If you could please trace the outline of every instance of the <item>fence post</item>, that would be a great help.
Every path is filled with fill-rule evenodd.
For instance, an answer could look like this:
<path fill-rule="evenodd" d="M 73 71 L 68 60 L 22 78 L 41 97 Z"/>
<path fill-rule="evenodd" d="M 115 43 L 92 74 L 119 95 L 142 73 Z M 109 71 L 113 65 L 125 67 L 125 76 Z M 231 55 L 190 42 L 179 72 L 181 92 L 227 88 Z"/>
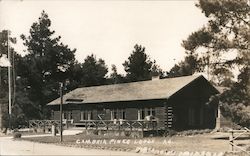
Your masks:
<path fill-rule="evenodd" d="M 142 126 L 142 137 L 144 137 L 144 122 L 143 121 L 141 122 Z"/>
<path fill-rule="evenodd" d="M 229 137 L 230 147 L 232 152 L 234 152 L 234 143 L 233 145 L 234 141 L 234 135 L 233 137 L 234 133 L 233 130 L 232 130 Z"/>
<path fill-rule="evenodd" d="M 107 121 L 106 124 L 106 130 L 110 129 L 109 128 L 108 125 L 109 127 L 109 121 Z"/>
<path fill-rule="evenodd" d="M 55 124 L 52 124 L 52 126 L 51 131 L 53 136 L 56 136 L 56 128 Z"/>
<path fill-rule="evenodd" d="M 96 130 L 98 130 L 98 121 L 94 121 L 94 122 L 96 126 Z"/>
<path fill-rule="evenodd" d="M 144 132 L 144 124 L 145 123 L 141 122 L 142 126 L 142 132 Z"/>
<path fill-rule="evenodd" d="M 118 129 L 120 132 L 120 120 L 118 123 Z"/>
<path fill-rule="evenodd" d="M 45 121 L 42 125 L 43 127 L 44 128 L 42 129 L 44 134 L 46 131 L 46 126 Z"/>
<path fill-rule="evenodd" d="M 132 122 L 131 121 L 129 122 L 130 126 L 130 131 L 132 134 Z"/>

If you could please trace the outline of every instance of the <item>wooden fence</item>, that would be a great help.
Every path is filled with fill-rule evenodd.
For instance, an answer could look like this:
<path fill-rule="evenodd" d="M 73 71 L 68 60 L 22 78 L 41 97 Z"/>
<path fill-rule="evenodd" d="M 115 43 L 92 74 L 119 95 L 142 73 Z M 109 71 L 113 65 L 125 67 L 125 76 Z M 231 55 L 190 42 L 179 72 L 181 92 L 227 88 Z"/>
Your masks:
<path fill-rule="evenodd" d="M 164 121 L 160 121 L 152 120 L 148 121 L 142 120 L 84 120 L 76 123 L 72 120 L 67 120 L 62 123 L 66 128 L 71 127 L 83 127 L 84 129 L 88 129 L 107 130 L 130 130 L 143 131 L 156 130 L 163 129 L 164 125 Z M 55 127 L 59 127 L 61 121 L 57 120 L 30 120 L 29 123 L 29 128 L 38 129 L 42 129 L 51 128 L 53 124 Z"/>
<path fill-rule="evenodd" d="M 163 121 L 161 122 L 154 120 L 149 121 L 141 120 L 86 120 L 76 123 L 73 124 L 76 126 L 81 126 L 85 128 L 86 129 L 112 130 L 136 130 L 140 131 L 151 130 L 158 130 L 160 129 L 160 123 L 162 123 L 161 125 L 165 125 Z"/>
<path fill-rule="evenodd" d="M 250 138 L 250 129 L 249 129 L 245 127 L 243 130 L 231 130 L 229 131 L 230 135 L 229 137 L 230 151 L 233 153 L 239 152 L 243 152 L 249 155 L 250 155 L 250 152 L 236 144 L 237 139 L 238 139 L 243 136 L 245 135 L 245 137 Z M 249 136 L 246 136 L 247 135 Z"/>
<path fill-rule="evenodd" d="M 60 123 L 60 121 L 58 120 L 29 120 L 29 128 L 32 129 L 43 129 L 45 131 L 46 128 L 51 128 L 52 126 L 53 125 L 57 127 L 59 127 Z"/>

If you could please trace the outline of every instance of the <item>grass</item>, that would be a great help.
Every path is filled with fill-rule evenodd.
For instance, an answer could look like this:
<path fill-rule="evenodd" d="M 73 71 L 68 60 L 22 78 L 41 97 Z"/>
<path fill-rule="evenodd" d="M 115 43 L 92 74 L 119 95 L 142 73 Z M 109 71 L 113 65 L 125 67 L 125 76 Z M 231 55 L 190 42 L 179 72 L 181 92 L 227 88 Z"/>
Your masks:
<path fill-rule="evenodd" d="M 136 149 L 136 147 L 146 147 L 153 148 L 157 150 L 178 151 L 185 151 L 194 152 L 198 151 L 223 152 L 230 150 L 228 138 L 228 133 L 204 133 L 200 134 L 199 132 L 187 132 L 182 135 L 177 135 L 170 137 L 151 137 L 139 139 L 132 139 L 128 137 L 119 137 L 113 136 L 115 137 L 95 135 L 94 134 L 90 135 L 81 134 L 72 136 L 63 136 L 63 141 L 64 142 L 60 143 L 60 137 L 58 136 L 36 137 L 22 138 L 23 140 L 34 141 L 34 142 L 47 143 L 59 144 L 59 145 L 89 148 L 105 149 L 118 150 L 130 151 Z M 77 144 L 75 140 L 85 141 L 102 140 L 106 140 L 107 144 L 100 143 L 96 144 L 89 144 L 83 143 Z M 235 142 L 240 145 L 244 145 L 242 146 L 250 145 L 249 139 L 242 139 Z M 112 139 L 123 140 L 130 140 L 130 144 L 122 143 L 116 143 L 115 145 Z"/>

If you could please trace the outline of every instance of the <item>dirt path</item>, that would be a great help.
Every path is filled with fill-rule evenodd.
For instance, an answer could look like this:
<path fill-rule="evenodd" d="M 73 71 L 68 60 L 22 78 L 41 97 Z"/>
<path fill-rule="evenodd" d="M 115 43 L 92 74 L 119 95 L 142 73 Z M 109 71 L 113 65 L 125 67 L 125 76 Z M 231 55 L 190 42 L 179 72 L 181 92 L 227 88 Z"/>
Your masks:
<path fill-rule="evenodd" d="M 0 137 L 0 155 L 106 155 L 104 156 L 111 155 L 116 155 L 126 156 L 128 155 L 141 156 L 146 154 L 139 154 L 130 152 L 114 151 L 102 150 L 90 149 L 78 148 L 59 146 L 51 144 L 33 143 L 35 142 L 24 141 L 14 140 L 10 137 Z"/>

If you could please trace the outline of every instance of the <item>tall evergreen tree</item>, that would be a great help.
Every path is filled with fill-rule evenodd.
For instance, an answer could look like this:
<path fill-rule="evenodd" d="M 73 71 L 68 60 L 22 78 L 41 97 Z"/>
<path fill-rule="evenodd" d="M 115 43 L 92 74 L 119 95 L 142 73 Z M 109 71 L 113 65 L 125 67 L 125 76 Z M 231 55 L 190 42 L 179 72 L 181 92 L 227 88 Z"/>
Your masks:
<path fill-rule="evenodd" d="M 81 66 L 82 76 L 81 81 L 81 85 L 84 86 L 92 86 L 106 84 L 106 74 L 108 73 L 108 69 L 106 65 L 104 60 L 102 59 L 98 59 L 98 60 L 95 58 L 97 57 L 92 54 L 91 55 L 86 57 L 83 64 Z"/>
<path fill-rule="evenodd" d="M 149 57 L 145 52 L 145 47 L 143 47 L 140 45 L 136 44 L 132 53 L 129 57 L 128 60 L 123 63 L 124 68 L 127 73 L 126 78 L 128 82 L 133 82 L 138 81 L 147 80 L 151 79 L 151 68 L 153 63 L 152 62 Z"/>
<path fill-rule="evenodd" d="M 33 23 L 30 29 L 30 35 L 26 37 L 25 35 L 21 35 L 21 37 L 24 41 L 24 45 L 27 47 L 28 53 L 24 58 L 23 68 L 25 69 L 20 76 L 26 78 L 29 87 L 30 92 L 29 97 L 33 103 L 37 106 L 39 111 L 30 112 L 34 118 L 43 118 L 48 117 L 49 113 L 46 109 L 45 105 L 50 101 L 57 97 L 58 95 L 59 82 L 63 82 L 70 77 L 70 67 L 74 65 L 75 61 L 75 56 L 74 54 L 76 50 L 71 50 L 68 46 L 63 44 L 60 40 L 61 36 L 55 37 L 55 32 L 50 29 L 51 24 L 51 20 L 49 19 L 48 14 L 42 11 L 41 16 L 38 21 Z"/>
<path fill-rule="evenodd" d="M 199 64 L 200 60 L 198 59 L 196 55 L 189 55 L 185 57 L 184 60 L 179 63 L 174 65 L 175 66 L 171 68 L 169 72 L 167 72 L 167 77 L 169 78 L 173 77 L 186 76 L 194 74 L 197 71 L 203 70 L 199 68 Z"/>
<path fill-rule="evenodd" d="M 151 73 L 151 77 L 154 76 L 163 77 L 164 76 L 164 72 L 163 71 L 160 67 L 156 62 L 156 61 L 155 59 L 152 63 L 151 70 L 150 75 Z"/>
<path fill-rule="evenodd" d="M 112 64 L 111 68 L 112 72 L 110 75 L 111 84 L 117 84 L 125 82 L 125 78 L 120 74 L 118 74 L 117 69 L 117 67 L 116 66 Z"/>

